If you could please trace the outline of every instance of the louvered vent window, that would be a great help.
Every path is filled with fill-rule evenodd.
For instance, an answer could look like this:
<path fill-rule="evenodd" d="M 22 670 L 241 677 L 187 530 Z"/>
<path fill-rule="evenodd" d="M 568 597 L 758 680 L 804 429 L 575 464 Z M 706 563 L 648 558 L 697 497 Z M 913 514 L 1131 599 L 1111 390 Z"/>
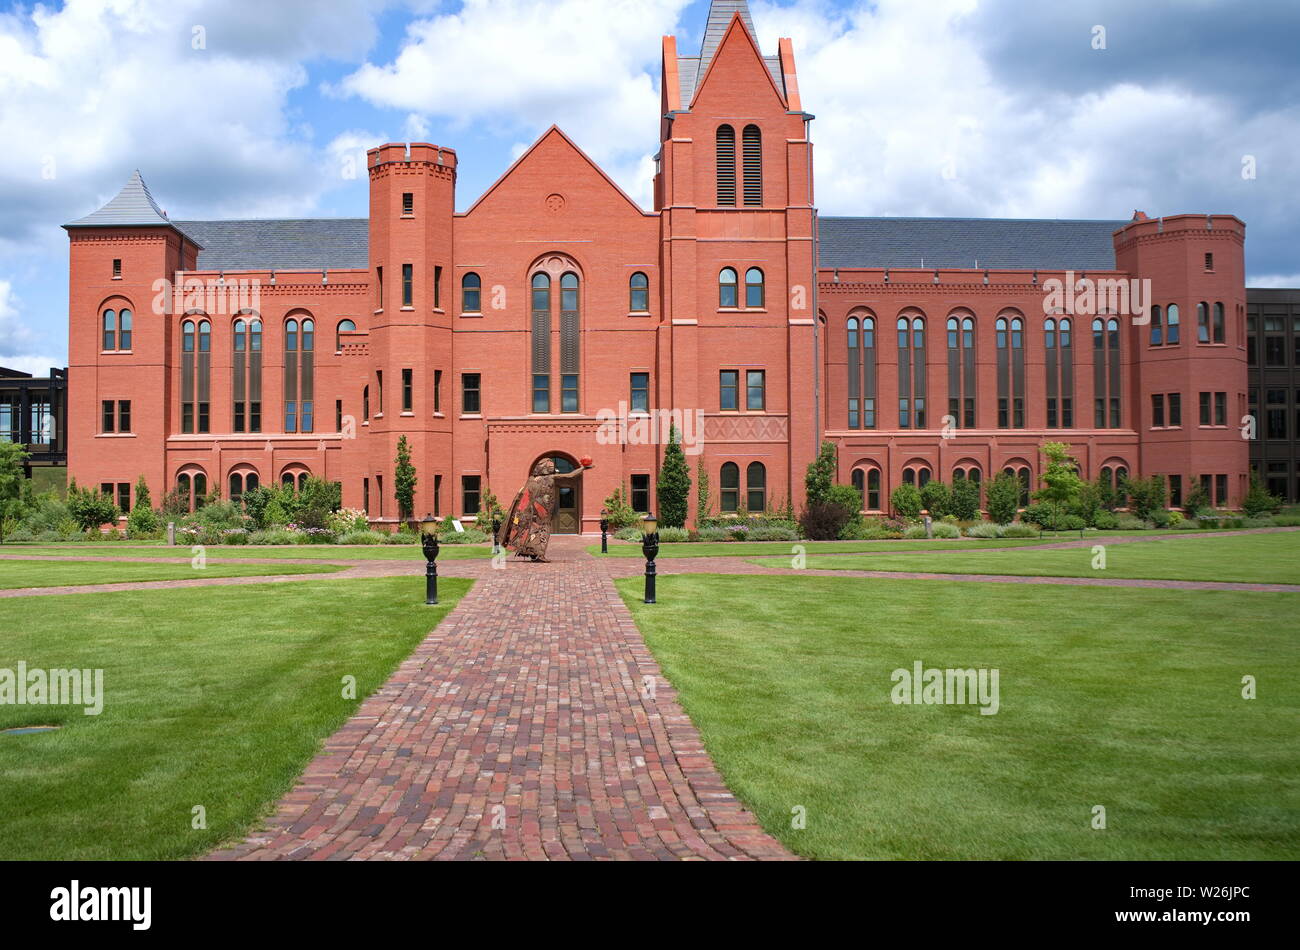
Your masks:
<path fill-rule="evenodd" d="M 719 126 L 717 134 L 717 201 L 719 206 L 736 206 L 736 169 L 735 136 L 734 128 L 728 125 Z"/>
<path fill-rule="evenodd" d="M 757 126 L 751 125 L 745 128 L 743 135 L 744 205 L 749 206 L 761 206 L 763 202 L 762 167 L 762 152 L 761 133 Z"/>

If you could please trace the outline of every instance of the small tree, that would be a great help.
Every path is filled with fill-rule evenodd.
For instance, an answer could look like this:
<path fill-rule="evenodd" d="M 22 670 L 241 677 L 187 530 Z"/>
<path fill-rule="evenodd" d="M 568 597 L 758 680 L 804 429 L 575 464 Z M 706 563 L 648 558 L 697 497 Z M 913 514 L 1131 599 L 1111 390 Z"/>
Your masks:
<path fill-rule="evenodd" d="M 154 537 L 159 531 L 161 526 L 157 513 L 152 508 L 150 492 L 145 477 L 141 475 L 136 484 L 134 505 L 128 517 L 127 529 L 129 537 L 135 539 Z"/>
<path fill-rule="evenodd" d="M 1097 496 L 1099 506 L 1108 511 L 1113 512 L 1121 506 L 1123 499 L 1111 480 L 1104 473 L 1100 473 L 1092 483 Z"/>
<path fill-rule="evenodd" d="M 505 523 L 506 513 L 500 504 L 499 500 L 489 487 L 485 486 L 483 494 L 481 498 L 479 524 L 489 529 L 494 521 Z"/>
<path fill-rule="evenodd" d="M 837 468 L 837 454 L 835 444 L 828 441 L 822 443 L 817 457 L 808 467 L 805 479 L 808 507 L 825 502 L 835 479 Z"/>
<path fill-rule="evenodd" d="M 69 485 L 67 504 L 69 513 L 82 532 L 98 531 L 104 524 L 116 521 L 120 514 L 119 510 L 109 495 L 92 489 L 83 489 L 78 486 L 74 477 Z"/>
<path fill-rule="evenodd" d="M 1034 493 L 1034 497 L 1053 506 L 1053 527 L 1058 524 L 1062 508 L 1077 502 L 1083 483 L 1077 473 L 1077 461 L 1069 455 L 1070 445 L 1059 442 L 1047 442 L 1042 445 L 1041 450 L 1048 463 L 1042 475 L 1043 488 Z"/>
<path fill-rule="evenodd" d="M 1252 470 L 1250 480 L 1248 493 L 1243 500 L 1242 505 L 1243 510 L 1248 517 L 1254 518 L 1264 514 L 1279 511 L 1284 504 L 1283 500 L 1270 493 L 1256 470 Z"/>
<path fill-rule="evenodd" d="M 1211 505 L 1208 496 L 1200 479 L 1194 476 L 1188 476 L 1188 482 L 1190 489 L 1184 498 L 1183 509 L 1188 518 L 1196 519 L 1203 513 L 1211 509 Z"/>
<path fill-rule="evenodd" d="M 913 485 L 904 483 L 896 487 L 891 494 L 891 502 L 894 512 L 898 517 L 910 520 L 919 519 L 923 505 L 920 491 Z"/>
<path fill-rule="evenodd" d="M 697 523 L 709 517 L 711 504 L 711 490 L 708 474 L 702 457 L 697 460 L 696 475 L 697 510 Z"/>
<path fill-rule="evenodd" d="M 622 488 L 618 487 L 610 496 L 605 499 L 604 504 L 611 531 L 615 532 L 636 524 L 640 515 L 630 504 Z"/>
<path fill-rule="evenodd" d="M 403 434 L 398 440 L 394 482 L 394 491 L 399 513 L 399 520 L 407 522 L 413 520 L 415 490 L 418 483 L 416 469 L 411 460 L 407 437 Z"/>
<path fill-rule="evenodd" d="M 948 486 L 936 479 L 932 479 L 923 486 L 920 491 L 923 506 L 934 519 L 943 518 L 951 513 L 952 499 L 952 493 Z"/>
<path fill-rule="evenodd" d="M 24 499 L 24 486 L 29 484 L 24 476 L 24 464 L 30 456 L 20 444 L 8 442 L 0 442 L 0 541 L 18 526 L 25 515 L 28 506 Z M 30 497 L 30 489 L 26 495 Z"/>
<path fill-rule="evenodd" d="M 981 487 L 979 482 L 970 478 L 956 479 L 952 487 L 952 496 L 950 508 L 950 513 L 961 521 L 972 521 L 978 519 L 981 500 Z"/>
<path fill-rule="evenodd" d="M 1130 510 L 1137 517 L 1144 520 L 1149 520 L 1154 512 L 1166 509 L 1168 495 L 1165 481 L 1162 476 L 1156 475 L 1146 479 L 1123 478 L 1121 485 L 1121 492 L 1128 497 Z"/>
<path fill-rule="evenodd" d="M 1020 481 L 1014 474 L 1004 471 L 997 474 L 990 484 L 987 493 L 987 504 L 989 517 L 994 523 L 1006 525 L 1013 522 L 1019 509 L 1022 486 Z"/>
<path fill-rule="evenodd" d="M 666 527 L 684 528 L 687 518 L 691 481 L 688 464 L 680 444 L 679 437 L 675 424 L 670 426 L 670 437 L 659 476 L 657 495 L 659 507 L 659 523 Z"/>

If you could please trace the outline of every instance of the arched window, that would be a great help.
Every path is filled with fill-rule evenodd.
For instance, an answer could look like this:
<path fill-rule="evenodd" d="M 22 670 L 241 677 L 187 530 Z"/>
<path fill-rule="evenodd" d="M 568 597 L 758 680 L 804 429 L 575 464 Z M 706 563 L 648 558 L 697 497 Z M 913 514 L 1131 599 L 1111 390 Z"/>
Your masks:
<path fill-rule="evenodd" d="M 630 299 L 629 304 L 629 311 L 635 313 L 649 312 L 649 282 L 646 274 L 637 271 L 631 276 L 629 284 Z"/>
<path fill-rule="evenodd" d="M 1020 507 L 1027 507 L 1030 502 L 1030 494 L 1032 486 L 1032 474 L 1030 468 L 1017 462 L 1013 462 L 1003 469 L 1006 474 L 1018 480 L 1020 487 L 1020 496 L 1019 503 Z"/>
<path fill-rule="evenodd" d="M 233 328 L 233 352 L 232 385 L 233 403 L 232 428 L 235 433 L 261 433 L 262 372 L 262 323 L 256 317 L 247 319 L 243 318 L 236 321 Z"/>
<path fill-rule="evenodd" d="M 285 323 L 284 428 L 285 433 L 310 433 L 314 431 L 314 321 L 310 319 L 299 320 L 291 319 Z"/>
<path fill-rule="evenodd" d="M 931 471 L 928 466 L 915 464 L 904 467 L 903 474 L 903 484 L 914 485 L 919 488 L 923 487 L 930 481 L 932 476 Z"/>
<path fill-rule="evenodd" d="M 974 324 L 973 318 L 953 316 L 947 320 L 949 414 L 955 426 L 961 428 L 974 428 L 976 424 L 976 402 Z"/>
<path fill-rule="evenodd" d="M 881 501 L 881 470 L 872 468 L 867 475 L 867 489 L 865 500 L 867 510 L 876 511 L 882 510 Z"/>
<path fill-rule="evenodd" d="M 722 513 L 733 513 L 739 510 L 740 473 L 738 464 L 731 462 L 722 464 L 720 475 L 720 488 L 721 494 L 720 501 Z"/>
<path fill-rule="evenodd" d="M 848 375 L 849 428 L 854 429 L 876 427 L 876 386 L 875 323 L 873 318 L 864 314 L 860 317 L 850 317 L 847 323 L 848 335 Z"/>
<path fill-rule="evenodd" d="M 551 389 L 551 277 L 545 273 L 536 273 L 531 282 L 532 332 L 532 412 L 537 413 L 549 413 Z"/>
<path fill-rule="evenodd" d="M 761 132 L 756 125 L 748 125 L 743 132 L 744 205 L 749 206 L 759 206 L 763 205 L 762 153 Z"/>
<path fill-rule="evenodd" d="M 851 483 L 853 488 L 858 491 L 859 495 L 865 498 L 865 470 L 856 467 L 851 474 Z"/>
<path fill-rule="evenodd" d="M 1049 317 L 1044 323 L 1045 339 L 1045 367 L 1047 398 L 1047 428 L 1073 428 L 1073 362 L 1071 332 L 1071 320 L 1064 318 L 1058 320 Z"/>
<path fill-rule="evenodd" d="M 127 309 L 122 309 L 119 314 L 119 337 L 118 341 L 119 349 L 123 351 L 130 351 L 132 348 L 132 330 L 133 316 L 131 310 Z"/>
<path fill-rule="evenodd" d="M 1151 310 L 1150 333 L 1150 337 L 1149 341 L 1151 346 L 1158 346 L 1163 345 L 1163 322 L 1162 311 L 1159 306 L 1153 306 Z"/>
<path fill-rule="evenodd" d="M 345 334 L 355 333 L 357 329 L 355 322 L 351 320 L 343 320 L 338 325 L 336 329 L 336 352 L 341 352 L 343 343 L 342 337 Z"/>
<path fill-rule="evenodd" d="M 738 276 L 735 269 L 728 267 L 721 270 L 719 277 L 719 307 L 725 309 L 733 309 L 739 307 L 738 284 Z"/>
<path fill-rule="evenodd" d="M 716 160 L 717 202 L 719 206 L 736 206 L 736 144 L 734 127 L 727 125 L 723 125 L 718 128 L 716 135 Z"/>
<path fill-rule="evenodd" d="M 1018 316 L 1004 316 L 997 319 L 995 326 L 998 385 L 998 428 L 1024 428 L 1026 424 L 1025 413 L 1025 383 L 1024 320 Z"/>
<path fill-rule="evenodd" d="M 1213 328 L 1212 341 L 1217 344 L 1221 344 L 1226 342 L 1226 336 L 1224 306 L 1222 302 L 1216 302 L 1214 306 Z"/>
<path fill-rule="evenodd" d="M 758 268 L 749 268 L 746 273 L 746 308 L 759 309 L 765 307 L 765 299 L 764 272 Z"/>
<path fill-rule="evenodd" d="M 1120 337 L 1118 320 L 1112 317 L 1103 321 L 1100 317 L 1092 322 L 1094 358 L 1094 428 L 1119 428 L 1122 420 L 1120 361 Z M 1153 308 L 1153 322 L 1155 317 Z"/>
<path fill-rule="evenodd" d="M 301 491 L 305 486 L 307 481 L 310 477 L 310 472 L 300 466 L 293 466 L 283 471 L 281 477 L 281 484 L 284 486 L 296 491 Z"/>
<path fill-rule="evenodd" d="M 207 499 L 208 488 L 206 474 L 202 469 L 191 467 L 177 474 L 176 489 L 180 503 L 185 510 L 193 512 L 203 507 Z"/>
<path fill-rule="evenodd" d="M 1167 331 L 1166 336 L 1167 345 L 1178 345 L 1180 342 L 1180 313 L 1177 304 L 1171 304 L 1167 307 L 1166 314 Z"/>
<path fill-rule="evenodd" d="M 477 273 L 469 272 L 462 277 L 462 313 L 480 313 L 482 304 L 481 279 Z"/>
<path fill-rule="evenodd" d="M 245 468 L 232 472 L 229 477 L 229 498 L 232 502 L 239 503 L 247 492 L 251 492 L 259 487 L 259 475 L 254 471 L 250 471 Z"/>
<path fill-rule="evenodd" d="M 763 513 L 766 509 L 766 470 L 764 464 L 757 462 L 753 462 L 748 466 L 746 474 L 747 500 L 747 510 L 751 513 Z"/>
<path fill-rule="evenodd" d="M 1197 306 L 1197 339 L 1198 343 L 1209 343 L 1211 339 L 1210 332 L 1210 324 L 1209 307 L 1206 302 L 1200 302 Z"/>
<path fill-rule="evenodd" d="M 117 319 L 115 310 L 109 309 L 103 312 L 103 319 L 102 326 L 103 330 L 102 349 L 106 351 L 117 351 Z"/>
<path fill-rule="evenodd" d="M 903 316 L 898 321 L 899 419 L 899 428 L 926 428 L 926 411 L 925 326 L 923 318 Z"/>
<path fill-rule="evenodd" d="M 211 323 L 205 319 L 198 320 L 186 319 L 182 324 L 181 385 L 182 420 L 182 434 L 205 433 L 210 431 L 210 405 Z"/>
<path fill-rule="evenodd" d="M 580 279 L 574 272 L 563 274 L 561 281 L 560 350 L 561 372 L 561 412 L 566 413 L 577 413 L 579 408 L 580 340 Z"/>

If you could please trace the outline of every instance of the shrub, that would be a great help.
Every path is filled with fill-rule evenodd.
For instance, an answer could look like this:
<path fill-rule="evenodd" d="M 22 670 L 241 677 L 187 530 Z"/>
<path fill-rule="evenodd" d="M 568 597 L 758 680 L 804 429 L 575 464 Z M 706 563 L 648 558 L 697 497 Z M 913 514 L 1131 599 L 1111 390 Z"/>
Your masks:
<path fill-rule="evenodd" d="M 1081 517 L 1088 526 L 1096 526 L 1097 520 L 1101 513 L 1106 510 L 1102 506 L 1100 493 L 1096 484 L 1089 482 L 1082 482 L 1077 500 L 1070 506 L 1069 513 Z"/>
<path fill-rule="evenodd" d="M 1183 520 L 1183 521 L 1176 523 L 1171 522 L 1171 527 L 1177 530 L 1200 531 L 1201 527 L 1199 523 L 1193 520 Z"/>
<path fill-rule="evenodd" d="M 351 509 L 340 509 L 339 511 L 331 513 L 327 520 L 327 528 L 337 535 L 344 535 L 356 533 L 364 533 L 369 531 L 369 518 L 363 511 Z"/>
<path fill-rule="evenodd" d="M 1199 480 L 1193 476 L 1190 480 L 1191 487 L 1184 500 L 1183 509 L 1188 518 L 1197 519 L 1203 514 L 1211 510 L 1209 500 Z"/>
<path fill-rule="evenodd" d="M 439 539 L 442 544 L 455 545 L 470 545 L 486 543 L 491 539 L 489 534 L 473 528 L 468 528 L 463 532 L 454 532 Z"/>
<path fill-rule="evenodd" d="M 59 498 L 56 492 L 48 492 L 37 496 L 32 507 L 27 511 L 21 526 L 33 535 L 53 534 L 57 536 L 79 533 L 79 528 L 70 513 L 67 504 Z"/>
<path fill-rule="evenodd" d="M 619 531 L 636 525 L 639 518 L 638 513 L 631 506 L 621 487 L 619 487 L 605 500 L 604 507 L 608 513 L 610 529 L 617 535 Z"/>
<path fill-rule="evenodd" d="M 1041 528 L 1049 527 L 1052 523 L 1054 513 L 1050 505 L 1037 503 L 1029 506 L 1022 511 L 1020 517 L 1022 522 Z"/>
<path fill-rule="evenodd" d="M 808 467 L 805 479 L 807 497 L 806 502 L 809 507 L 827 501 L 833 484 L 837 467 L 837 456 L 835 443 L 830 442 L 822 442 L 817 458 Z"/>
<path fill-rule="evenodd" d="M 414 517 L 414 500 L 418 479 L 416 469 L 411 460 L 409 445 L 406 435 L 401 435 L 397 444 L 394 477 L 394 496 L 397 503 L 400 521 L 409 523 Z"/>
<path fill-rule="evenodd" d="M 385 543 L 386 535 L 375 531 L 365 530 L 363 531 L 354 531 L 341 535 L 338 539 L 338 544 L 359 546 L 364 545 L 381 545 Z"/>
<path fill-rule="evenodd" d="M 1039 531 L 1030 525 L 1020 524 L 1014 524 L 1006 526 L 1003 532 L 1003 537 L 1009 539 L 1017 539 L 1034 538 L 1039 537 Z"/>
<path fill-rule="evenodd" d="M 1242 527 L 1247 528 L 1258 528 L 1277 527 L 1276 519 L 1271 517 L 1264 517 L 1260 518 L 1254 517 L 1250 517 L 1242 520 Z"/>
<path fill-rule="evenodd" d="M 420 544 L 420 535 L 404 526 L 395 533 L 385 535 L 385 539 L 384 543 L 388 545 L 409 545 Z"/>
<path fill-rule="evenodd" d="M 1132 514 L 1141 519 L 1146 520 L 1150 519 L 1155 511 L 1165 509 L 1167 504 L 1167 488 L 1164 478 L 1158 474 L 1145 479 L 1126 478 L 1122 480 L 1121 491 L 1128 495 Z"/>
<path fill-rule="evenodd" d="M 952 488 L 951 513 L 961 521 L 970 521 L 978 519 L 981 500 L 981 486 L 979 482 L 969 478 L 955 480 Z"/>
<path fill-rule="evenodd" d="M 703 542 L 725 542 L 734 540 L 734 535 L 725 529 L 717 527 L 700 528 L 697 533 L 699 540 Z M 630 536 L 622 539 L 631 541 L 638 539 Z M 622 532 L 617 536 L 622 537 Z"/>
<path fill-rule="evenodd" d="M 971 538 L 992 539 L 996 539 L 1004 537 L 1005 531 L 1005 527 L 996 523 L 988 522 L 983 522 L 971 526 L 966 529 L 966 535 Z"/>
<path fill-rule="evenodd" d="M 296 533 L 280 529 L 279 530 L 255 531 L 248 537 L 248 544 L 253 545 L 278 546 L 295 545 L 298 541 Z"/>
<path fill-rule="evenodd" d="M 923 508 L 929 511 L 932 517 L 937 520 L 951 513 L 952 497 L 952 491 L 946 484 L 937 480 L 932 480 L 920 489 Z"/>
<path fill-rule="evenodd" d="M 680 444 L 679 434 L 674 423 L 670 428 L 669 443 L 666 447 L 657 485 L 657 498 L 660 509 L 659 522 L 663 527 L 684 528 L 687 519 L 691 482 L 689 467 Z"/>
<path fill-rule="evenodd" d="M 1157 508 L 1150 512 L 1149 520 L 1155 528 L 1162 529 L 1169 527 L 1171 520 L 1171 516 L 1169 511 L 1163 508 Z"/>
<path fill-rule="evenodd" d="M 1124 531 L 1143 530 L 1147 528 L 1147 523 L 1141 519 L 1133 515 L 1123 515 L 1116 518 L 1116 530 Z"/>
<path fill-rule="evenodd" d="M 290 519 L 290 523 L 296 525 L 301 529 L 325 529 L 330 515 L 341 507 L 341 484 L 312 477 L 307 479 L 303 486 L 298 492 L 284 491 L 280 499 Z"/>
<path fill-rule="evenodd" d="M 684 543 L 689 541 L 689 533 L 686 529 L 678 527 L 661 527 L 659 530 L 660 543 Z"/>
<path fill-rule="evenodd" d="M 642 536 L 642 532 L 640 528 L 635 526 L 628 526 L 615 531 L 614 535 L 617 539 L 630 542 L 639 542 Z M 730 540 L 729 536 L 725 538 L 720 538 L 717 540 Z M 703 530 L 700 535 L 703 535 Z"/>
<path fill-rule="evenodd" d="M 842 530 L 849 524 L 856 512 L 851 512 L 842 505 L 828 501 L 811 504 L 805 511 L 799 525 L 808 539 L 815 541 L 826 541 L 838 539 Z"/>
<path fill-rule="evenodd" d="M 1050 519 L 1044 527 L 1050 530 L 1075 532 L 1084 530 L 1087 526 L 1083 518 L 1077 515 L 1071 514 L 1062 514 L 1054 519 Z"/>
<path fill-rule="evenodd" d="M 102 525 L 116 521 L 119 516 L 119 510 L 110 496 L 97 490 L 79 488 L 74 478 L 69 486 L 67 502 L 67 509 L 72 519 L 82 531 L 98 531 Z"/>
<path fill-rule="evenodd" d="M 1250 478 L 1249 489 L 1242 503 L 1242 509 L 1248 517 L 1255 518 L 1266 513 L 1271 513 L 1280 511 L 1285 503 L 1283 499 L 1273 495 L 1268 491 L 1257 471 L 1252 470 Z"/>
<path fill-rule="evenodd" d="M 1021 483 L 1015 476 L 1006 472 L 999 472 L 991 482 L 987 491 L 987 502 L 989 517 L 994 523 L 1006 525 L 1015 521 L 1021 495 Z"/>
<path fill-rule="evenodd" d="M 1096 514 L 1093 521 L 1093 527 L 1102 530 L 1114 530 L 1118 528 L 1118 518 L 1114 513 L 1102 507 Z"/>
<path fill-rule="evenodd" d="M 1300 526 L 1300 516 L 1287 514 L 1274 516 L 1274 522 L 1276 526 L 1285 527 L 1296 527 Z"/>
<path fill-rule="evenodd" d="M 904 519 L 917 520 L 923 507 L 921 492 L 914 486 L 906 483 L 895 488 L 891 495 L 891 504 L 895 514 Z"/>
<path fill-rule="evenodd" d="M 749 531 L 749 541 L 795 541 L 800 539 L 800 534 L 798 530 L 774 526 L 761 526 Z"/>
<path fill-rule="evenodd" d="M 960 538 L 962 532 L 954 525 L 943 522 L 933 522 L 932 527 L 933 538 L 947 540 Z M 913 525 L 904 532 L 904 538 L 910 540 L 927 539 L 927 533 L 924 525 Z"/>

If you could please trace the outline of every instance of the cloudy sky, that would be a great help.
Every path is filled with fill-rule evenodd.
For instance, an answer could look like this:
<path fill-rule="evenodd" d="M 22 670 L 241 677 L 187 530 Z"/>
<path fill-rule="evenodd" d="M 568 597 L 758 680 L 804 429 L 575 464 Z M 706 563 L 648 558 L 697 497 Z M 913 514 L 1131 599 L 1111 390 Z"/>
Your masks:
<path fill-rule="evenodd" d="M 172 218 L 366 215 L 363 150 L 384 141 L 423 140 L 454 147 L 461 157 L 458 206 L 467 207 L 549 124 L 559 123 L 635 198 L 648 207 L 652 156 L 657 146 L 659 36 L 676 33 L 683 53 L 698 49 L 709 0 L 71 0 L 62 4 L 10 4 L 0 20 L 0 365 L 40 372 L 67 359 L 67 237 L 59 226 L 101 206 L 137 167 Z M 1297 198 L 1300 194 L 1300 3 L 1290 0 L 874 0 L 751 0 L 760 43 L 770 54 L 780 36 L 793 37 L 805 108 L 816 114 L 818 204 L 824 214 L 1126 218 L 1138 207 L 1153 215 L 1186 212 L 1234 213 L 1248 222 L 1247 267 L 1251 286 L 1300 286 Z"/>

